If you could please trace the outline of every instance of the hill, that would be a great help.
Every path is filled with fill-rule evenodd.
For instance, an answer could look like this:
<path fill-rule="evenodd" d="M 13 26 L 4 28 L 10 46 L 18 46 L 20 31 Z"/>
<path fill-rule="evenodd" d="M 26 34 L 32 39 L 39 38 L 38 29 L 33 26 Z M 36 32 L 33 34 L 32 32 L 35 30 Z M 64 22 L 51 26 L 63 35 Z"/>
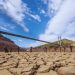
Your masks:
<path fill-rule="evenodd" d="M 18 46 L 11 40 L 7 38 L 0 34 L 0 50 L 1 52 L 6 50 L 12 52 L 17 52 L 18 50 L 21 51 L 25 51 L 25 49 Z"/>
<path fill-rule="evenodd" d="M 59 51 L 60 51 L 60 47 L 61 47 L 62 52 L 64 49 L 70 50 L 70 46 L 75 46 L 75 41 L 70 40 L 66 39 L 61 39 L 63 40 L 52 42 L 53 43 L 43 45 L 33 48 L 33 51 L 37 51 L 35 52 L 40 51 L 56 51 L 54 50 Z M 62 46 L 60 46 L 60 45 L 61 45 Z"/>
<path fill-rule="evenodd" d="M 70 40 L 66 39 L 61 39 L 63 40 L 59 40 L 61 41 L 61 45 L 68 46 L 69 46 L 75 43 L 75 41 Z M 50 48 L 55 46 L 58 45 L 59 45 L 59 41 L 54 41 L 56 42 L 53 42 L 49 44 L 42 45 L 35 48 L 47 47 L 51 47 Z"/>

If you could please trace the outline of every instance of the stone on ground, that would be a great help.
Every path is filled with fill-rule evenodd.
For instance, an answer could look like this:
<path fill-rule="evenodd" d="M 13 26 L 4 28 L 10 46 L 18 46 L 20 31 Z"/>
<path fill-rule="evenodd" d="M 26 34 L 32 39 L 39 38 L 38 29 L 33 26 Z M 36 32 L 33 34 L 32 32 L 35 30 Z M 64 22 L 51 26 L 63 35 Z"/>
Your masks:
<path fill-rule="evenodd" d="M 52 70 L 49 71 L 51 72 L 43 73 L 38 73 L 35 75 L 58 75 L 57 72 L 56 72 Z"/>
<path fill-rule="evenodd" d="M 5 70 L 0 70 L 0 75 L 14 75 L 12 74 L 7 70 L 3 69 Z"/>
<path fill-rule="evenodd" d="M 41 65 L 37 71 L 37 72 L 42 73 L 46 73 L 50 71 L 50 66 L 45 65 Z"/>
<path fill-rule="evenodd" d="M 62 67 L 57 70 L 59 71 L 57 71 L 59 75 L 75 75 L 75 66 L 65 66 L 67 67 Z"/>

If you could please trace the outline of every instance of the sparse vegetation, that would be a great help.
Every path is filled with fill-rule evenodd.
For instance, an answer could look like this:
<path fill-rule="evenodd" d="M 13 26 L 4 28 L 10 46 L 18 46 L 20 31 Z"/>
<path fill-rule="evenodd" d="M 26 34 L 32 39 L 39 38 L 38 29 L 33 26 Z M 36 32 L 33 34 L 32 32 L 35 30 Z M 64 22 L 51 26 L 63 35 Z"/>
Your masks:
<path fill-rule="evenodd" d="M 75 41 L 70 40 L 66 39 L 62 39 L 61 41 L 61 45 L 64 46 L 68 47 L 75 43 Z M 50 48 L 54 47 L 59 46 L 58 42 L 59 44 L 59 41 L 56 41 L 50 44 L 47 44 L 39 46 L 36 48 L 46 47 Z"/>

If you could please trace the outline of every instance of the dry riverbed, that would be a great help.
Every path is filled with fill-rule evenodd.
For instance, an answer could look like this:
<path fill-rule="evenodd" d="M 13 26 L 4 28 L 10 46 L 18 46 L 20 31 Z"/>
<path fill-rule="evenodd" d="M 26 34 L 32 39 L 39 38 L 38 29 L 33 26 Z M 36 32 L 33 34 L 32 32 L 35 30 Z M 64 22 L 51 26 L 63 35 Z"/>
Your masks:
<path fill-rule="evenodd" d="M 0 52 L 0 75 L 75 75 L 75 53 L 73 52 L 30 52 L 32 53 L 28 52 L 20 52 L 19 54 L 16 52 L 8 53 Z"/>

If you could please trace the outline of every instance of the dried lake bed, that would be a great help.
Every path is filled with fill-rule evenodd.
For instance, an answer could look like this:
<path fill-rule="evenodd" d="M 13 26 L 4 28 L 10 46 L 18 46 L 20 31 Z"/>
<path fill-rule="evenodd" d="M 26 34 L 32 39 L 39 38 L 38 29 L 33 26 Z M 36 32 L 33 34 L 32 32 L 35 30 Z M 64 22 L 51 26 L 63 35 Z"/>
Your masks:
<path fill-rule="evenodd" d="M 18 54 L 17 52 L 13 52 L 9 53 L 0 52 L 0 75 L 75 75 L 75 52 L 21 52 Z"/>

